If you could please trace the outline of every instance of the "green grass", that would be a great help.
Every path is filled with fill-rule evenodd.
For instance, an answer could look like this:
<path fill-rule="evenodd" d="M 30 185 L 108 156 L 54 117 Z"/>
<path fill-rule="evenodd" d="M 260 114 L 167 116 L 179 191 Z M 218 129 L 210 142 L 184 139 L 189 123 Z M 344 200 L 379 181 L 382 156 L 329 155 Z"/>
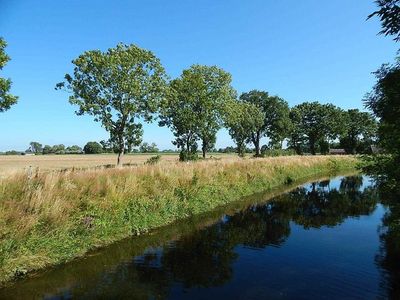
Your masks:
<path fill-rule="evenodd" d="M 84 254 L 97 247 L 104 246 L 132 235 L 144 234 L 150 230 L 191 216 L 205 213 L 249 195 L 287 184 L 292 184 L 303 178 L 319 174 L 335 173 L 355 168 L 357 161 L 354 157 L 344 156 L 340 157 L 330 156 L 304 157 L 292 156 L 261 159 L 248 159 L 227 161 L 211 160 L 188 163 L 151 164 L 129 168 L 83 171 L 52 172 L 32 174 L 20 174 L 5 178 L 0 183 L 0 282 L 4 283 L 22 276 L 34 270 L 69 261 Z"/>

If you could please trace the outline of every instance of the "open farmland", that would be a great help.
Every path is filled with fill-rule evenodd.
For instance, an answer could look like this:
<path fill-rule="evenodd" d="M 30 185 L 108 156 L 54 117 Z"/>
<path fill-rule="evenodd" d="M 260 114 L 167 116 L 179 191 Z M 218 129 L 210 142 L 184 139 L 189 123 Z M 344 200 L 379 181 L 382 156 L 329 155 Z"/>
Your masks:
<path fill-rule="evenodd" d="M 113 154 L 107 154 L 85 155 L 48 155 L 28 156 L 12 155 L 8 156 L 4 155 L 0 155 L 0 177 L 14 174 L 23 171 L 27 171 L 31 168 L 36 169 L 37 167 L 41 171 L 46 171 L 67 169 L 74 168 L 91 168 L 110 165 L 115 165 L 117 156 Z M 143 164 L 151 157 L 158 154 L 129 154 L 124 156 L 123 161 L 124 164 L 135 165 Z M 165 154 L 161 154 L 161 163 L 178 161 L 179 157 L 178 154 L 172 153 Z M 209 156 L 225 159 L 230 158 L 237 158 L 236 154 L 224 154 L 216 153 Z"/>

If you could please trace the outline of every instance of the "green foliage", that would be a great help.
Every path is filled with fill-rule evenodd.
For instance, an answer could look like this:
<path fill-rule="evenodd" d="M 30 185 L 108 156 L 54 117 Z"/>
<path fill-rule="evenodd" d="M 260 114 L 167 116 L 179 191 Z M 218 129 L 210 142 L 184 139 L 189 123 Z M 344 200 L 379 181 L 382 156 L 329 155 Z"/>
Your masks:
<path fill-rule="evenodd" d="M 398 62 L 393 65 L 384 65 L 377 71 L 375 73 L 377 80 L 372 92 L 368 94 L 364 100 L 366 105 L 374 114 L 379 119 L 378 132 L 379 143 L 387 152 L 400 157 L 400 96 L 400 57 Z"/>
<path fill-rule="evenodd" d="M 180 77 L 174 80 L 170 84 L 170 91 L 162 106 L 159 126 L 169 126 L 176 138 L 173 142 L 181 151 L 181 158 L 185 160 L 195 156 L 194 154 L 197 150 L 197 141 L 201 141 L 202 147 L 203 157 L 205 157 L 206 152 L 213 148 L 216 138 L 216 134 L 222 125 L 221 111 L 225 102 L 230 100 L 235 96 L 235 92 L 231 86 L 231 75 L 223 70 L 215 66 L 192 65 L 189 69 L 184 70 Z"/>
<path fill-rule="evenodd" d="M 357 109 L 349 109 L 345 114 L 345 121 L 346 131 L 340 138 L 340 146 L 345 149 L 347 153 L 352 154 L 359 153 L 363 153 L 367 152 L 370 147 L 373 143 L 375 139 L 377 128 L 377 122 L 371 114 L 367 112 L 362 112 Z"/>
<path fill-rule="evenodd" d="M 243 157 L 245 152 L 247 142 L 249 138 L 249 134 L 257 132 L 264 124 L 264 115 L 260 108 L 252 103 L 239 101 L 235 100 L 231 100 L 225 104 L 224 113 L 225 125 L 228 129 L 229 133 L 236 144 L 239 156 Z"/>
<path fill-rule="evenodd" d="M 339 108 L 331 104 L 321 104 L 317 102 L 305 102 L 292 108 L 290 115 L 292 121 L 291 138 L 289 144 L 291 148 L 295 149 L 298 154 L 301 154 L 307 143 L 311 154 L 315 155 L 318 149 L 317 148 L 318 144 L 323 145 L 327 145 L 323 142 L 329 142 L 329 140 L 333 140 L 343 134 L 346 130 L 344 119 L 345 117 L 344 112 Z"/>
<path fill-rule="evenodd" d="M 13 95 L 9 93 L 10 89 L 11 89 L 12 81 L 9 79 L 1 78 L 0 76 L 0 112 L 3 112 L 9 109 L 13 105 L 17 103 L 18 97 Z M 10 59 L 10 57 L 5 53 L 5 49 L 7 45 L 6 41 L 2 38 L 0 36 L 0 70 L 4 69 L 3 68 L 7 63 Z"/>
<path fill-rule="evenodd" d="M 287 156 L 296 155 L 296 152 L 292 149 L 270 149 L 262 148 L 262 152 L 261 153 L 263 157 L 272 157 L 283 156 Z"/>
<path fill-rule="evenodd" d="M 148 144 L 150 143 L 145 142 L 141 144 L 139 148 L 139 152 L 144 153 L 155 153 L 159 152 L 159 149 L 158 149 L 156 144 L 154 143 Z"/>
<path fill-rule="evenodd" d="M 37 154 L 42 153 L 43 149 L 43 147 L 41 143 L 37 142 L 31 142 L 30 145 L 30 149 L 29 147 L 30 152 Z"/>
<path fill-rule="evenodd" d="M 110 133 L 110 141 L 118 148 L 118 164 L 122 164 L 120 159 L 126 148 L 139 145 L 143 134 L 142 124 L 138 122 L 140 118 L 147 122 L 151 121 L 165 94 L 166 86 L 166 77 L 165 72 L 158 58 L 151 52 L 132 45 L 118 44 L 115 48 L 111 48 L 104 52 L 97 50 L 87 51 L 71 62 L 75 65 L 73 75 L 65 74 L 65 81 L 56 85 L 57 89 L 65 88 L 72 93 L 69 99 L 70 103 L 79 107 L 77 115 L 89 114 L 93 116 L 96 122 L 101 122 L 102 126 Z"/>
<path fill-rule="evenodd" d="M 89 142 L 84 146 L 83 150 L 85 154 L 99 154 L 103 153 L 103 148 L 98 142 L 92 141 L 94 142 Z"/>
<path fill-rule="evenodd" d="M 148 159 L 145 163 L 145 164 L 149 165 L 153 165 L 159 163 L 159 162 L 161 159 L 161 155 L 155 155 L 157 156 L 153 156 Z"/>
<path fill-rule="evenodd" d="M 378 0 L 374 2 L 378 5 L 379 9 L 368 16 L 368 20 L 369 19 L 375 16 L 379 18 L 381 22 L 382 29 L 379 33 L 386 36 L 390 35 L 394 36 L 394 39 L 396 42 L 400 40 L 400 4 L 399 0 Z"/>
<path fill-rule="evenodd" d="M 81 147 L 77 145 L 72 145 L 74 146 L 70 146 L 65 149 L 65 153 L 68 154 L 79 154 L 83 153 L 83 149 Z"/>
<path fill-rule="evenodd" d="M 184 151 L 182 150 L 179 154 L 179 160 L 184 162 L 185 161 L 194 161 L 198 159 L 198 155 L 196 151 L 188 151 L 190 152 Z"/>
<path fill-rule="evenodd" d="M 243 93 L 240 97 L 240 100 L 247 103 L 250 103 L 254 105 L 263 112 L 264 120 L 263 124 L 249 132 L 247 141 L 253 143 L 256 151 L 256 156 L 260 156 L 260 141 L 263 136 L 268 136 L 270 140 L 270 148 L 281 148 L 283 140 L 289 135 L 291 121 L 289 115 L 290 110 L 287 102 L 278 96 L 270 96 L 264 91 L 253 90 L 247 93 Z"/>

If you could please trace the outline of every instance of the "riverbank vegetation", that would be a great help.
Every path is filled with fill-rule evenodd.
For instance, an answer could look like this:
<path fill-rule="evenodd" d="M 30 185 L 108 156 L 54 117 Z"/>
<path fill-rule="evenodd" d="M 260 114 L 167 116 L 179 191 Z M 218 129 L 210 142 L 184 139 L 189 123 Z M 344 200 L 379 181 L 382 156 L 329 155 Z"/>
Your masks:
<path fill-rule="evenodd" d="M 150 164 L 130 168 L 78 171 L 51 172 L 32 174 L 23 173 L 8 177 L 0 182 L 0 278 L 2 282 L 20 277 L 31 271 L 67 261 L 83 255 L 93 248 L 106 245 L 125 237 L 144 233 L 154 228 L 194 215 L 209 211 L 217 207 L 239 199 L 244 196 L 294 182 L 304 177 L 347 170 L 355 167 L 357 159 L 350 156 L 290 156 L 283 157 L 235 160 L 230 161 L 209 160 L 192 163 Z"/>

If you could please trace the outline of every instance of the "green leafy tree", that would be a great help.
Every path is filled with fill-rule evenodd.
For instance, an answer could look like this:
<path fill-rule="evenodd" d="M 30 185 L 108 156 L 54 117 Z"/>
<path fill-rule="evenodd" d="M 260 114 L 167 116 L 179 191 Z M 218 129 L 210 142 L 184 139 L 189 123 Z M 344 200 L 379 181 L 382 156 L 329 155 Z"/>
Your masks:
<path fill-rule="evenodd" d="M 67 147 L 65 151 L 68 154 L 81 154 L 83 151 L 81 147 L 77 145 L 74 145 Z"/>
<path fill-rule="evenodd" d="M 381 20 L 382 29 L 379 33 L 386 36 L 390 35 L 394 36 L 395 42 L 400 40 L 400 0 L 378 0 L 374 2 L 377 4 L 379 9 L 368 16 L 368 20 L 369 19 L 376 16 Z"/>
<path fill-rule="evenodd" d="M 178 78 L 172 81 L 170 85 L 170 92 L 163 106 L 161 117 L 160 126 L 168 126 L 172 131 L 176 138 L 173 144 L 177 146 L 182 152 L 181 158 L 196 157 L 197 145 L 197 141 L 201 140 L 203 157 L 205 157 L 207 152 L 214 147 L 217 131 L 222 127 L 222 120 L 221 113 L 223 104 L 231 99 L 235 96 L 235 92 L 231 86 L 231 75 L 223 70 L 215 66 L 192 65 L 189 69 L 183 71 L 182 75 Z"/>
<path fill-rule="evenodd" d="M 370 113 L 366 112 L 362 112 L 357 109 L 351 109 L 346 112 L 346 133 L 340 137 L 340 145 L 345 149 L 347 153 L 351 154 L 355 154 L 357 152 L 365 151 L 364 147 L 365 143 L 371 142 L 375 138 L 377 127 L 377 123 L 374 117 Z"/>
<path fill-rule="evenodd" d="M 89 142 L 84 146 L 83 150 L 85 154 L 99 154 L 103 153 L 103 148 L 98 142 L 92 141 L 93 142 Z"/>
<path fill-rule="evenodd" d="M 37 154 L 42 153 L 43 149 L 43 147 L 41 143 L 37 142 L 31 142 L 30 145 L 30 149 L 29 147 L 30 152 Z"/>
<path fill-rule="evenodd" d="M 1 78 L 0 76 L 0 112 L 3 112 L 9 109 L 13 104 L 17 103 L 18 97 L 13 95 L 9 93 L 10 89 L 11 89 L 12 81 L 9 79 Z M 4 69 L 3 68 L 7 63 L 10 59 L 10 57 L 5 53 L 5 49 L 7 45 L 6 41 L 2 38 L 0 36 L 0 70 Z"/>
<path fill-rule="evenodd" d="M 269 96 L 267 92 L 255 90 L 251 91 L 240 95 L 240 100 L 244 102 L 250 103 L 257 107 L 257 108 L 263 112 L 267 111 L 266 110 L 267 104 Z M 249 131 L 248 140 L 250 142 L 252 142 L 255 148 L 256 156 L 261 156 L 261 148 L 260 141 L 262 137 L 266 135 L 266 125 L 264 121 L 262 124 L 258 124 L 259 126 L 255 128 L 250 132 Z M 265 114 L 264 117 L 265 120 Z"/>
<path fill-rule="evenodd" d="M 42 154 L 46 155 L 47 154 L 51 154 L 52 152 L 52 147 L 49 145 L 45 145 L 42 150 Z"/>
<path fill-rule="evenodd" d="M 65 74 L 65 82 L 57 84 L 56 89 L 65 88 L 72 93 L 69 99 L 70 103 L 79 107 L 77 115 L 89 114 L 93 116 L 96 122 L 101 122 L 102 126 L 110 133 L 110 141 L 117 146 L 118 152 L 117 165 L 122 164 L 121 158 L 126 149 L 140 144 L 143 133 L 142 124 L 138 122 L 142 120 L 150 122 L 165 94 L 166 86 L 166 74 L 158 58 L 151 52 L 132 45 L 118 44 L 115 48 L 111 48 L 104 52 L 94 50 L 85 52 L 72 62 L 75 65 L 73 75 Z"/>
<path fill-rule="evenodd" d="M 266 134 L 270 140 L 270 148 L 275 149 L 281 149 L 282 147 L 283 140 L 289 136 L 290 132 L 291 124 L 290 115 L 290 110 L 289 106 L 287 102 L 278 96 L 268 97 L 268 102 L 266 103 L 265 116 L 265 120 Z"/>
<path fill-rule="evenodd" d="M 378 140 L 379 144 L 385 151 L 391 155 L 389 159 L 378 160 L 376 166 L 379 174 L 383 170 L 390 179 L 400 180 L 400 172 L 398 167 L 400 164 L 400 120 L 399 116 L 400 110 L 400 57 L 395 64 L 391 65 L 385 64 L 379 70 L 375 72 L 377 82 L 371 92 L 367 94 L 364 100 L 367 108 L 371 109 L 373 113 L 378 119 Z"/>
<path fill-rule="evenodd" d="M 260 156 L 261 145 L 260 142 L 262 137 L 268 136 L 270 140 L 270 148 L 281 148 L 283 140 L 289 135 L 290 121 L 289 114 L 290 110 L 286 101 L 277 96 L 271 96 L 265 91 L 252 90 L 251 92 L 243 93 L 240 97 L 241 101 L 253 104 L 263 112 L 264 116 L 264 122 L 258 128 L 254 128 L 254 131 L 250 133 L 248 141 L 253 143 L 255 150 L 255 156 Z"/>
<path fill-rule="evenodd" d="M 298 152 L 301 148 L 303 142 L 307 141 L 311 154 L 315 155 L 317 151 L 317 146 L 325 143 L 336 138 L 345 131 L 345 125 L 343 120 L 344 116 L 343 111 L 331 104 L 321 104 L 317 102 L 305 102 L 292 108 L 291 114 L 292 122 L 292 129 L 291 146 Z"/>
<path fill-rule="evenodd" d="M 264 114 L 259 107 L 251 103 L 232 100 L 227 102 L 225 106 L 225 114 L 224 112 L 225 125 L 228 129 L 229 133 L 236 144 L 239 156 L 243 157 L 246 149 L 246 145 L 250 135 L 255 132 L 264 124 Z"/>
<path fill-rule="evenodd" d="M 66 151 L 65 145 L 61 144 L 57 144 L 59 145 L 53 145 L 52 148 L 51 153 L 58 154 L 65 154 L 65 149 Z"/>
<path fill-rule="evenodd" d="M 295 150 L 296 154 L 300 155 L 301 154 L 305 151 L 306 145 L 307 140 L 305 135 L 304 128 L 302 125 L 302 115 L 301 110 L 297 107 L 293 107 L 290 111 L 290 112 L 289 116 L 291 121 L 289 130 L 290 132 L 290 137 L 288 143 L 288 147 L 294 150 Z"/>
<path fill-rule="evenodd" d="M 142 153 L 156 153 L 160 151 L 155 143 L 148 144 L 150 143 L 145 142 L 140 145 L 139 150 Z"/>

